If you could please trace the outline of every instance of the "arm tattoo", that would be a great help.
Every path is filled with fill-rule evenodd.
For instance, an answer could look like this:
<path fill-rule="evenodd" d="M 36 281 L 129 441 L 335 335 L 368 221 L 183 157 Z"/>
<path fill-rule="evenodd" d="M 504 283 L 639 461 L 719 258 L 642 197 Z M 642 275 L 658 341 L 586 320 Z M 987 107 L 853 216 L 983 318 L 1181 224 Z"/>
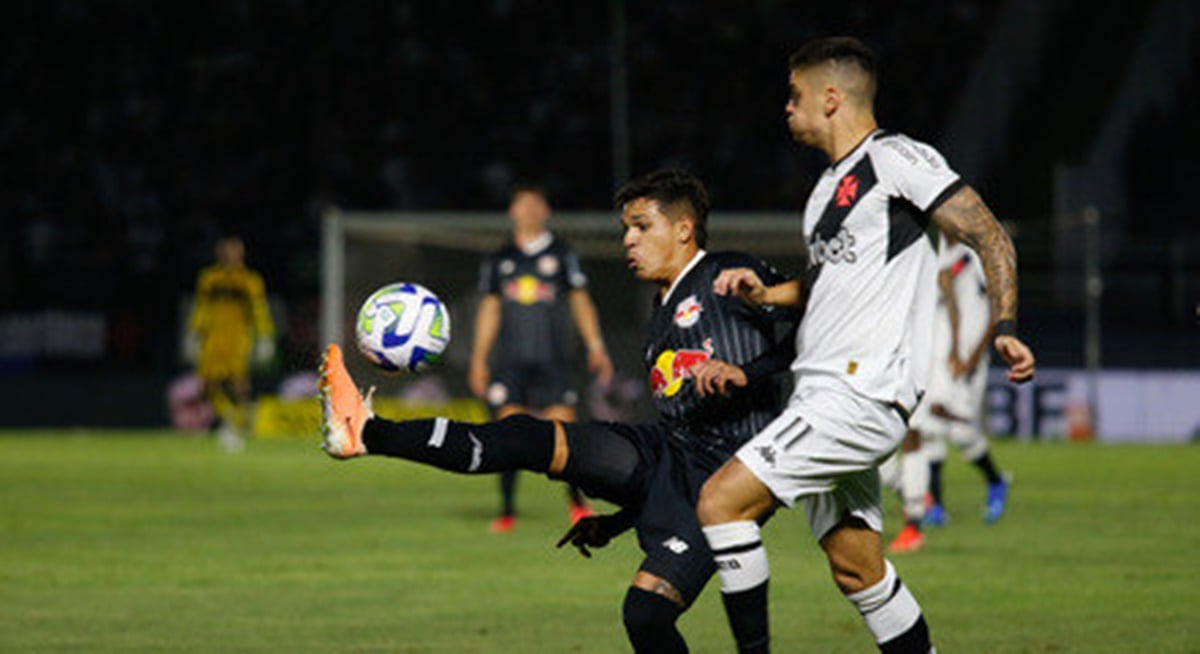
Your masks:
<path fill-rule="evenodd" d="M 978 253 L 983 265 L 993 320 L 1017 320 L 1017 285 L 1016 252 L 1011 240 L 977 193 L 968 186 L 964 186 L 933 212 L 932 221 L 949 235 L 964 242 Z"/>

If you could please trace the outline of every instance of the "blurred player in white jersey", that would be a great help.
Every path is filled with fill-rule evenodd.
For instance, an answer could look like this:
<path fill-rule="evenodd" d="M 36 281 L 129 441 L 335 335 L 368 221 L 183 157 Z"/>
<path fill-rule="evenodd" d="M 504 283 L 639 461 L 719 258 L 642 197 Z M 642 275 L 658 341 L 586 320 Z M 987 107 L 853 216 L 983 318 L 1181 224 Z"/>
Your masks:
<path fill-rule="evenodd" d="M 1017 298 L 1015 254 L 1011 241 L 976 192 L 964 183 L 934 148 L 877 126 L 873 107 L 877 80 L 874 54 L 856 38 L 820 38 L 799 49 L 789 60 L 787 124 L 795 140 L 825 152 L 831 162 L 813 188 L 804 212 L 802 250 L 808 260 L 803 280 L 769 286 L 749 269 L 725 269 L 715 282 L 716 292 L 736 294 L 754 305 L 799 307 L 805 310 L 794 343 L 795 388 L 784 413 L 748 442 L 705 483 L 696 509 L 720 576 L 723 602 L 740 653 L 769 652 L 767 557 L 757 522 L 779 506 L 803 505 L 812 534 L 826 554 L 837 587 L 860 614 L 882 653 L 901 654 L 932 652 L 930 634 L 918 602 L 884 557 L 878 465 L 898 447 L 905 434 L 909 408 L 915 407 L 929 376 L 935 296 L 935 256 L 924 232 L 929 222 L 972 245 L 984 264 L 995 319 L 995 347 L 1010 365 L 1009 379 L 1023 383 L 1034 376 L 1034 355 L 1016 336 Z M 703 389 L 710 373 L 699 366 L 692 372 Z"/>
<path fill-rule="evenodd" d="M 928 411 L 918 410 L 912 425 L 921 433 L 921 447 L 930 462 L 929 490 L 932 500 L 925 517 L 927 524 L 943 525 L 946 517 L 942 501 L 941 466 L 946 457 L 946 441 L 953 442 L 964 458 L 979 469 L 987 485 L 987 497 L 984 519 L 991 524 L 1003 515 L 1007 503 L 1008 484 L 993 462 L 983 428 L 982 411 L 987 378 L 991 329 L 991 314 L 982 267 L 976 254 L 964 244 L 950 236 L 943 235 L 939 255 L 939 282 L 944 320 L 940 316 L 935 334 L 939 339 L 936 352 L 944 352 L 944 364 L 933 368 L 928 394 L 924 403 Z"/>
<path fill-rule="evenodd" d="M 938 256 L 938 280 L 939 300 L 934 331 L 934 360 L 925 397 L 914 414 L 902 447 L 903 455 L 893 457 L 879 469 L 884 484 L 897 490 L 903 502 L 906 525 L 889 547 L 891 553 L 918 550 L 924 542 L 920 524 L 944 525 L 947 517 L 942 504 L 941 467 L 946 457 L 946 441 L 953 442 L 963 456 L 980 470 L 988 484 L 984 521 L 990 524 L 1002 517 L 1007 502 L 1008 484 L 993 462 L 982 427 L 983 396 L 985 392 L 991 330 L 991 313 L 983 269 L 978 257 L 970 248 L 952 236 L 941 234 Z M 932 497 L 926 509 L 926 493 Z"/>

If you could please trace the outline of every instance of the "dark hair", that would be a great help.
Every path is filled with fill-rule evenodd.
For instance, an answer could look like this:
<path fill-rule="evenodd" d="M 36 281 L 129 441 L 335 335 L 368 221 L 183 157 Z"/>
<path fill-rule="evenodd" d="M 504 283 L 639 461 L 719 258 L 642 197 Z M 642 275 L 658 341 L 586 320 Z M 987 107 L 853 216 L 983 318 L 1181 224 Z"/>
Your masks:
<path fill-rule="evenodd" d="M 523 193 L 530 193 L 538 195 L 544 200 L 549 202 L 549 195 L 546 186 L 535 181 L 522 180 L 511 185 L 509 195 L 509 200 L 510 204 L 519 195 Z"/>
<path fill-rule="evenodd" d="M 842 36 L 816 38 L 806 43 L 793 53 L 789 59 L 789 70 L 808 68 L 828 62 L 854 65 L 869 75 L 872 80 L 876 78 L 877 71 L 875 55 L 869 47 L 857 38 Z"/>
<path fill-rule="evenodd" d="M 636 199 L 645 198 L 657 201 L 661 210 L 665 213 L 682 209 L 681 205 L 686 203 L 686 211 L 693 220 L 694 239 L 699 247 L 705 247 L 707 239 L 707 220 L 710 206 L 708 193 L 703 184 L 696 176 L 681 170 L 671 169 L 661 169 L 626 182 L 615 194 L 614 201 L 617 207 L 621 208 Z"/>

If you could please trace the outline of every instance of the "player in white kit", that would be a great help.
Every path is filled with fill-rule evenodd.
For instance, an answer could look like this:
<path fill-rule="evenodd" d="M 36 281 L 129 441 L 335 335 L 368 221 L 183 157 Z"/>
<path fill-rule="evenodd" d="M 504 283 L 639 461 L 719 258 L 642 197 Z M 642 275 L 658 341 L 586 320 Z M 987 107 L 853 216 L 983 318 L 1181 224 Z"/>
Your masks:
<path fill-rule="evenodd" d="M 894 455 L 879 468 L 884 485 L 897 490 L 903 502 L 906 525 L 889 546 L 889 552 L 909 552 L 923 547 L 922 522 L 940 527 L 947 519 L 942 505 L 940 470 L 946 456 L 946 441 L 953 442 L 965 458 L 982 472 L 987 488 L 984 522 L 993 523 L 1004 513 L 1009 485 L 993 463 L 981 421 L 991 337 L 991 311 L 986 290 L 986 282 L 978 256 L 964 244 L 951 236 L 941 234 L 938 252 L 938 301 L 934 331 L 933 363 L 925 396 L 912 417 L 900 454 Z M 933 500 L 926 509 L 925 498 L 927 491 Z"/>
<path fill-rule="evenodd" d="M 756 521 L 778 506 L 802 501 L 813 534 L 827 555 L 836 585 L 857 609 L 883 652 L 931 652 L 929 632 L 916 600 L 882 556 L 880 492 L 877 466 L 895 450 L 905 432 L 908 415 L 922 394 L 931 358 L 935 259 L 924 229 L 929 221 L 966 242 L 982 255 L 995 317 L 996 348 L 1012 366 L 1008 376 L 1019 383 L 1033 377 L 1033 354 L 1016 336 L 1016 271 L 1013 245 L 977 194 L 962 182 L 935 150 L 904 136 L 878 129 L 873 110 L 876 77 L 873 53 L 855 38 L 816 39 L 791 57 L 787 122 L 795 139 L 824 151 L 832 162 L 813 189 L 803 215 L 808 261 L 805 279 L 767 288 L 751 270 L 730 268 L 717 277 L 714 289 L 762 305 L 804 306 L 805 312 L 795 339 L 795 388 L 785 411 L 709 479 L 701 493 L 697 514 L 715 557 L 726 611 L 740 652 L 769 652 L 767 617 L 768 565 Z M 700 392 L 728 385 L 728 370 L 701 365 L 692 370 Z"/>

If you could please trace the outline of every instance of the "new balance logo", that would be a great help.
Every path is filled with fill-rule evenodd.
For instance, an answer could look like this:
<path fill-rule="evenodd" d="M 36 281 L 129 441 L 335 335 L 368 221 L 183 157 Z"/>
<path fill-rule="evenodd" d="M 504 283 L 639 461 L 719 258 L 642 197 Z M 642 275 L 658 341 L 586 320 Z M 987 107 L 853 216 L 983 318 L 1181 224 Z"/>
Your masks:
<path fill-rule="evenodd" d="M 468 432 L 468 436 L 472 444 L 472 451 L 471 462 L 468 471 L 473 472 L 477 471 L 480 467 L 482 462 L 483 445 L 472 432 Z"/>
<path fill-rule="evenodd" d="M 673 553 L 678 555 L 684 553 L 690 549 L 689 545 L 687 543 L 676 536 L 673 536 L 663 542 L 662 545 Z"/>

